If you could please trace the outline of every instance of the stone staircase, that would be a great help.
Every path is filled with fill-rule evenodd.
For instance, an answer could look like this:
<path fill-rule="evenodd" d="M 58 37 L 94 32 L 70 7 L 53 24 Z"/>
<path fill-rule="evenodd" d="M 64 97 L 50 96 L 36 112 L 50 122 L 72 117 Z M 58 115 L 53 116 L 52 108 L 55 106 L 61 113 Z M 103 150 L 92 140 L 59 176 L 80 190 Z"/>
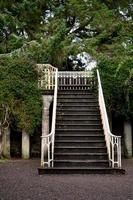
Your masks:
<path fill-rule="evenodd" d="M 54 166 L 57 167 L 104 167 L 108 167 L 109 165 L 107 151 L 105 142 L 103 134 L 102 126 L 100 116 L 97 99 L 93 94 L 85 90 L 78 90 L 74 91 L 66 90 L 64 93 L 61 89 L 58 93 L 57 116 L 56 130 L 55 139 L 55 145 Z"/>
<path fill-rule="evenodd" d="M 94 94 L 91 90 L 81 89 L 77 89 L 75 85 L 75 89 L 71 90 L 67 88 L 66 90 L 58 90 L 57 106 L 56 123 L 55 139 L 54 160 L 54 167 L 48 168 L 39 168 L 39 174 L 49 174 L 53 173 L 54 174 L 83 174 L 96 173 L 100 174 L 119 173 L 124 173 L 119 169 L 115 168 L 115 169 L 109 167 L 109 161 L 108 157 L 106 144 L 104 136 L 102 124 L 98 102 L 97 94 Z"/>

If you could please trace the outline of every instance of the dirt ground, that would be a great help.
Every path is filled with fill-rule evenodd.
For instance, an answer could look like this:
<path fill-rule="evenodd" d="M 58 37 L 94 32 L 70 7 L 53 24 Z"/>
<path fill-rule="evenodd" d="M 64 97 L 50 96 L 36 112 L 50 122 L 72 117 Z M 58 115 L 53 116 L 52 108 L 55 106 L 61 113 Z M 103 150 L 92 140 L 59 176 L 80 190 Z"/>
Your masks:
<path fill-rule="evenodd" d="M 126 171 L 126 175 L 40 175 L 39 177 L 37 169 L 40 164 L 40 160 L 11 160 L 4 163 L 0 163 L 0 200 L 133 200 L 133 159 L 123 160 L 123 167 Z"/>

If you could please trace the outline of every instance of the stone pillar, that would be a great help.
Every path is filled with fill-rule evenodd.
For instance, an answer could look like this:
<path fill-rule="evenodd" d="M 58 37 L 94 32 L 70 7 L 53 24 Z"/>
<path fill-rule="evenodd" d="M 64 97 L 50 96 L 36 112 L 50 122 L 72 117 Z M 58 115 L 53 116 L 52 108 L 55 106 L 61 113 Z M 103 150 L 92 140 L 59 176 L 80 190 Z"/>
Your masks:
<path fill-rule="evenodd" d="M 4 130 L 3 139 L 3 143 L 2 141 L 3 145 L 3 156 L 7 158 L 10 158 L 10 128 L 8 127 L 9 128 L 5 128 Z"/>
<path fill-rule="evenodd" d="M 52 95 L 43 95 L 43 105 L 42 120 L 42 136 L 48 135 L 50 130 L 49 129 L 49 108 L 52 101 L 53 97 Z"/>
<path fill-rule="evenodd" d="M 129 121 L 125 121 L 124 124 L 124 136 L 125 150 L 126 157 L 128 158 L 132 157 L 132 129 L 131 122 Z"/>
<path fill-rule="evenodd" d="M 45 136 L 49 134 L 50 133 L 49 126 L 49 111 L 50 105 L 52 101 L 53 97 L 52 95 L 43 95 L 43 105 L 42 120 L 42 136 Z M 44 143 L 42 141 L 41 143 L 41 166 L 43 166 L 43 163 L 44 157 L 47 157 L 47 146 L 44 147 Z"/>
<path fill-rule="evenodd" d="M 26 133 L 26 132 L 23 128 L 22 133 L 22 158 L 25 159 L 29 159 L 30 157 L 30 135 Z"/>

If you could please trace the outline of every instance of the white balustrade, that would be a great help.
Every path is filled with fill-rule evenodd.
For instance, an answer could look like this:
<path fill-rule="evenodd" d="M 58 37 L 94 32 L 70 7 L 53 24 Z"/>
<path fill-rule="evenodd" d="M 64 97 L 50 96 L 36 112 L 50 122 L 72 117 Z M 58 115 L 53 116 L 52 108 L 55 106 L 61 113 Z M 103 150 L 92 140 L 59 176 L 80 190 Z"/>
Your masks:
<path fill-rule="evenodd" d="M 56 68 L 49 64 L 37 64 L 37 68 L 39 76 L 38 83 L 38 85 L 40 89 L 49 90 L 54 90 L 56 80 L 55 79 L 56 75 L 55 75 L 57 68 Z"/>
<path fill-rule="evenodd" d="M 92 72 L 90 71 L 59 71 L 58 74 L 58 85 L 62 90 L 65 89 L 88 89 L 92 86 L 94 85 L 94 81 Z M 54 90 L 55 84 L 55 77 L 56 69 L 58 69 L 54 67 L 49 64 L 37 64 L 37 67 L 39 76 L 38 85 L 40 89 L 49 90 Z"/>
<path fill-rule="evenodd" d="M 54 90 L 53 110 L 52 117 L 52 125 L 50 134 L 40 137 L 42 138 L 41 143 L 41 165 L 45 167 L 53 167 L 54 151 L 55 129 L 56 119 L 56 115 L 57 99 L 58 81 L 58 69 L 53 67 L 50 65 L 41 65 L 41 64 L 39 65 L 40 69 L 39 68 L 41 74 L 41 70 L 43 70 L 42 73 L 43 74 L 40 78 L 40 81 L 39 86 L 41 89 L 50 90 Z"/>
<path fill-rule="evenodd" d="M 52 125 L 50 134 L 45 136 L 42 136 L 41 149 L 41 165 L 45 167 L 53 167 L 54 165 L 53 161 L 54 159 L 54 153 L 55 133 L 56 115 L 57 99 L 57 95 L 58 87 L 63 90 L 68 89 L 72 90 L 75 89 L 88 89 L 92 88 L 95 84 L 92 72 L 90 71 L 62 71 L 58 72 L 58 69 L 48 64 L 38 64 L 39 82 L 38 81 L 39 87 L 40 89 L 49 90 L 54 90 L 53 112 L 52 117 Z M 109 158 L 111 167 L 116 167 L 121 168 L 121 137 L 119 136 L 113 135 L 110 130 L 105 103 L 101 83 L 99 72 L 97 69 L 98 89 L 98 96 L 99 104 L 101 115 L 103 126 L 105 137 L 107 148 Z"/>
<path fill-rule="evenodd" d="M 58 73 L 58 77 L 59 85 L 60 89 L 64 90 L 67 89 L 73 90 L 74 89 L 90 89 L 94 84 L 93 80 L 94 81 L 92 72 L 90 71 L 61 71 Z"/>
<path fill-rule="evenodd" d="M 105 103 L 102 87 L 101 82 L 99 71 L 97 69 L 98 86 L 98 96 L 99 104 L 101 115 L 103 126 L 105 137 L 108 153 L 110 164 L 112 168 L 116 167 L 121 168 L 121 136 L 117 136 L 112 134 L 110 130 L 108 119 Z"/>

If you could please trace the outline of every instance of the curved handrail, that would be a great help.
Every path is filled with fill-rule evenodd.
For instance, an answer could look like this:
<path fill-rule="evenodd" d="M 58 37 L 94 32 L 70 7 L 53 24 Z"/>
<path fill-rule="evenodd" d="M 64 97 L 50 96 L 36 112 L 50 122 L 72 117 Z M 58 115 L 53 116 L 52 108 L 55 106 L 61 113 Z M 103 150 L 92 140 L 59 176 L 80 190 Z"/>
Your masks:
<path fill-rule="evenodd" d="M 51 161 L 52 163 L 52 168 L 53 166 L 54 154 L 55 132 L 56 116 L 57 99 L 58 83 L 58 69 L 54 67 L 53 68 L 55 72 L 54 77 L 55 77 L 54 92 L 53 108 L 52 117 L 52 122 L 51 131 L 48 135 L 44 136 L 41 136 L 42 140 L 41 155 L 41 164 L 43 167 L 46 163 L 49 168 L 51 165 Z M 45 149 L 45 145 L 47 147 L 46 152 L 47 150 L 47 156 L 46 160 L 47 160 L 46 162 L 44 157 L 45 157 L 44 153 Z"/>
<path fill-rule="evenodd" d="M 99 104 L 101 115 L 103 126 L 105 137 L 107 148 L 109 159 L 112 167 L 114 168 L 116 163 L 118 168 L 121 168 L 121 136 L 117 136 L 111 133 L 110 129 L 109 124 L 105 103 L 101 81 L 99 71 L 97 68 L 98 89 L 98 96 Z"/>
<path fill-rule="evenodd" d="M 54 151 L 55 137 L 55 132 L 56 118 L 56 114 L 57 102 L 57 98 L 58 84 L 58 69 L 56 69 L 55 76 L 55 83 L 54 98 L 53 106 L 52 121 L 52 129 L 51 134 L 53 134 L 53 138 L 52 149 L 52 164 L 53 166 L 54 155 Z"/>

